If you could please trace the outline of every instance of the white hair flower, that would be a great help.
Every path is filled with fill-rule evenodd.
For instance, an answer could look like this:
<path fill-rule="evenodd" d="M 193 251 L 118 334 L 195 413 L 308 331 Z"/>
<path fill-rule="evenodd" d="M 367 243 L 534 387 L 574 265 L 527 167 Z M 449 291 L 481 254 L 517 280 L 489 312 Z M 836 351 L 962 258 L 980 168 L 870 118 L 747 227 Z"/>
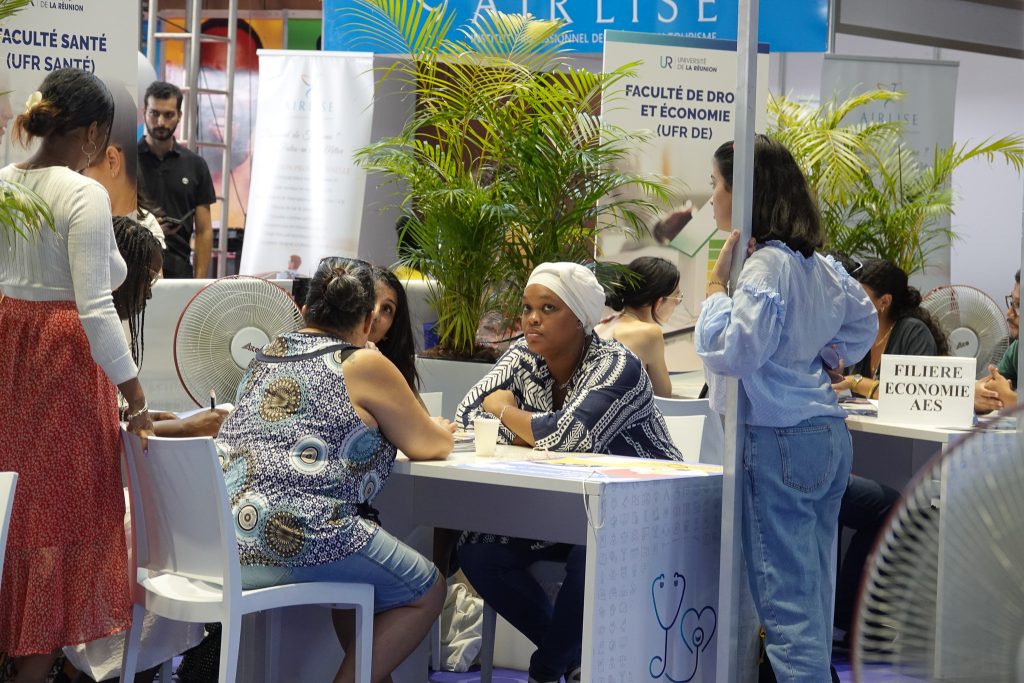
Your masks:
<path fill-rule="evenodd" d="M 26 101 L 25 106 L 25 113 L 29 112 L 44 99 L 40 91 L 34 91 L 29 97 Z"/>

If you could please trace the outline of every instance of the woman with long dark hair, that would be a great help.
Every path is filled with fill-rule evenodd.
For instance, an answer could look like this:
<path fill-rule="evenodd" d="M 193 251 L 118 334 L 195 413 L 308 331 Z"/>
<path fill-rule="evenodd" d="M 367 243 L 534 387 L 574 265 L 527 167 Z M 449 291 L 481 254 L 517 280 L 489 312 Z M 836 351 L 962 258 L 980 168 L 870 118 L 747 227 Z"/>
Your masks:
<path fill-rule="evenodd" d="M 404 288 L 396 275 L 386 268 L 374 265 L 372 269 L 375 295 L 374 320 L 368 338 L 399 370 L 413 391 L 417 393 L 419 380 L 415 365 L 415 348 L 407 295 Z"/>
<path fill-rule="evenodd" d="M 695 347 L 710 375 L 735 377 L 742 381 L 739 397 L 744 409 L 742 538 L 751 591 L 766 632 L 766 652 L 778 677 L 791 682 L 821 683 L 830 679 L 833 542 L 836 537 L 840 501 L 849 479 L 852 456 L 850 436 L 822 360 L 823 349 L 830 348 L 849 358 L 860 358 L 868 351 L 877 331 L 877 316 L 865 292 L 834 260 L 816 253 L 824 241 L 818 210 L 800 168 L 784 145 L 759 134 L 754 143 L 752 238 L 747 247 L 749 254 L 730 297 L 727 285 L 739 231 L 733 229 L 713 269 L 695 332 Z M 713 207 L 718 229 L 732 230 L 733 144 L 719 146 L 712 165 Z M 724 407 L 721 382 L 712 381 L 712 405 L 721 411 Z"/>
<path fill-rule="evenodd" d="M 879 370 L 883 354 L 930 356 L 946 356 L 949 352 L 947 337 L 921 303 L 921 293 L 909 283 L 907 274 L 897 266 L 883 259 L 868 259 L 862 263 L 862 267 L 855 270 L 854 277 L 860 282 L 877 311 L 879 326 L 876 339 L 869 352 L 863 359 L 849 368 L 850 372 L 843 380 L 834 386 L 837 390 L 847 388 L 856 394 L 870 398 L 876 397 L 879 385 Z"/>
<path fill-rule="evenodd" d="M 677 267 L 665 259 L 654 257 L 640 257 L 632 261 L 618 283 L 607 291 L 606 304 L 620 314 L 602 321 L 594 329 L 601 338 L 617 340 L 639 357 L 651 380 L 655 396 L 671 397 L 671 384 L 665 357 L 665 343 L 661 326 L 672 314 L 681 300 L 679 286 L 680 274 Z"/>
<path fill-rule="evenodd" d="M 145 438 L 153 429 L 145 397 L 111 294 L 126 278 L 126 266 L 114 240 L 109 201 L 102 185 L 80 174 L 106 146 L 115 104 L 106 87 L 92 74 L 72 68 L 50 72 L 14 124 L 15 139 L 41 142 L 29 160 L 0 169 L 0 178 L 22 184 L 40 195 L 53 210 L 53 229 L 14 239 L 0 253 L 0 340 L 6 352 L 0 367 L 0 470 L 19 471 L 0 598 L 0 649 L 17 659 L 16 681 L 43 681 L 59 647 L 88 641 L 127 628 L 131 619 L 123 525 L 124 507 L 120 471 L 120 440 L 116 392 L 127 398 L 127 429 Z"/>

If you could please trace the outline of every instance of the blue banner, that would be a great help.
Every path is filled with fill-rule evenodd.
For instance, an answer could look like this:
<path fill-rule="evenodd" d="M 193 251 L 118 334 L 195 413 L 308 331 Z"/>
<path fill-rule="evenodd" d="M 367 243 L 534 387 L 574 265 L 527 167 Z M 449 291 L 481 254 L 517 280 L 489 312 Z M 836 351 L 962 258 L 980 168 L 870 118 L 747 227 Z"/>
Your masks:
<path fill-rule="evenodd" d="M 529 13 L 540 19 L 560 19 L 568 24 L 560 37 L 571 51 L 584 53 L 601 53 L 605 30 L 622 30 L 724 40 L 737 40 L 738 0 L 449 0 L 448 4 L 456 13 L 458 25 L 470 23 L 480 14 L 490 9 L 511 13 Z M 768 44 L 772 52 L 825 52 L 827 44 L 829 0 L 761 0 L 759 12 L 759 41 Z M 351 16 L 347 11 L 355 5 L 355 0 L 324 0 L 324 48 L 328 50 L 390 52 L 392 48 L 368 41 L 365 35 L 351 31 Z M 441 0 L 420 0 L 426 9 L 439 4 Z"/>

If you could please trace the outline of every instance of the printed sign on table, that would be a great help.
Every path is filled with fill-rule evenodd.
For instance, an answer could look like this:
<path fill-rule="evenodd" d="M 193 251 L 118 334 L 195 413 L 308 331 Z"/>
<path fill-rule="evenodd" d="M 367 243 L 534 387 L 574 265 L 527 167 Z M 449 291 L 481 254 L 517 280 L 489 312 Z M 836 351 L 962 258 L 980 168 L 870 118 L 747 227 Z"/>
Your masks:
<path fill-rule="evenodd" d="M 946 427 L 969 427 L 973 422 L 976 360 L 972 358 L 891 355 L 885 353 L 881 358 L 878 416 L 880 421 L 898 424 L 927 425 Z"/>

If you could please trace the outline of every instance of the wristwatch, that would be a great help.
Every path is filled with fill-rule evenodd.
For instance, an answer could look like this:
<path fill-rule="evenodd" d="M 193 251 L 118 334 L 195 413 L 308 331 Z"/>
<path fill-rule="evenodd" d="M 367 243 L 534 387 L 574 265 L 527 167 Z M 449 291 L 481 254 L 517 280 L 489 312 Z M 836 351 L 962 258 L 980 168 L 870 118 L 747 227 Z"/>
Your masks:
<path fill-rule="evenodd" d="M 855 389 L 859 384 L 864 377 L 860 374 L 853 374 L 852 379 L 851 389 Z"/>

